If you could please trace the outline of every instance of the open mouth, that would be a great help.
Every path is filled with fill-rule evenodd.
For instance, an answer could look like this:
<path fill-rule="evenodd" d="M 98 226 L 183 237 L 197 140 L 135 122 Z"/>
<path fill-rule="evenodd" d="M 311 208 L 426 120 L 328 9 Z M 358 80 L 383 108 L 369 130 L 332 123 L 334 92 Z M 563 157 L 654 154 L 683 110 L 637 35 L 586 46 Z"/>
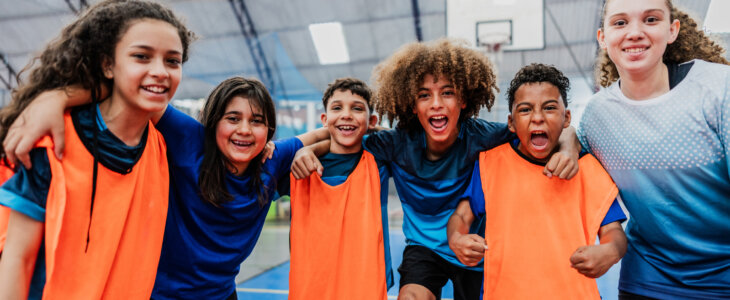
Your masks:
<path fill-rule="evenodd" d="M 440 131 L 445 130 L 446 127 L 448 123 L 448 117 L 442 115 L 440 116 L 429 117 L 429 123 L 434 130 L 436 131 Z"/>
<path fill-rule="evenodd" d="M 634 54 L 641 53 L 649 49 L 649 47 L 634 47 L 632 48 L 627 48 L 623 49 L 623 51 L 630 54 Z"/>
<path fill-rule="evenodd" d="M 248 147 L 253 145 L 255 143 L 251 142 L 240 141 L 233 140 L 230 142 L 236 146 L 241 147 Z"/>
<path fill-rule="evenodd" d="M 547 147 L 548 141 L 548 135 L 543 131 L 535 131 L 531 133 L 530 141 L 533 147 L 537 150 L 543 150 Z"/>
<path fill-rule="evenodd" d="M 335 127 L 344 134 L 347 135 L 351 134 L 355 132 L 357 128 L 356 126 L 348 125 L 340 125 Z"/>
<path fill-rule="evenodd" d="M 163 86 L 155 85 L 151 85 L 149 86 L 142 86 L 142 89 L 149 92 L 158 94 L 162 94 L 166 92 L 169 89 Z"/>

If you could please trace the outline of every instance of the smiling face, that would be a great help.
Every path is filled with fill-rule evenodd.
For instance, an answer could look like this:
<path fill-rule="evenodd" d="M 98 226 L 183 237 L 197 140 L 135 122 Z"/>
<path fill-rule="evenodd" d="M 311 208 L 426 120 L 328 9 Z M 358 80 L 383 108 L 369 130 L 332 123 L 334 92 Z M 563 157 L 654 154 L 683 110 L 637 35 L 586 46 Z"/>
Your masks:
<path fill-rule="evenodd" d="M 461 111 L 466 105 L 452 83 L 447 79 L 443 77 L 439 77 L 437 81 L 433 75 L 429 74 L 425 76 L 416 96 L 415 105 L 412 113 L 416 114 L 421 125 L 424 129 L 426 136 L 428 150 L 437 153 L 441 153 L 448 149 L 455 141 L 458 136 L 459 130 L 459 118 Z"/>
<path fill-rule="evenodd" d="M 527 157 L 540 162 L 547 162 L 551 153 L 555 150 L 558 144 L 558 140 L 563 128 L 567 128 L 570 124 L 570 112 L 566 108 L 558 88 L 552 84 L 545 82 L 525 83 L 515 91 L 515 99 L 512 109 L 512 113 L 508 118 L 508 124 L 509 130 L 517 135 L 520 141 L 519 151 Z"/>
<path fill-rule="evenodd" d="M 606 3 L 603 27 L 597 31 L 597 38 L 600 46 L 607 51 L 610 58 L 616 66 L 620 74 L 630 74 L 635 75 L 650 74 L 658 68 L 662 68 L 662 58 L 668 44 L 674 42 L 679 31 L 679 20 L 670 21 L 670 12 L 664 0 L 612 0 Z"/>
<path fill-rule="evenodd" d="M 242 175 L 248 166 L 250 161 L 256 157 L 264 148 L 267 142 L 268 128 L 265 117 L 259 108 L 253 106 L 247 98 L 236 96 L 231 99 L 226 108 L 222 118 L 218 122 L 216 128 L 216 143 L 219 149 L 229 163 L 229 170 L 236 175 Z"/>
<path fill-rule="evenodd" d="M 350 91 L 341 89 L 334 92 L 327 102 L 326 112 L 321 115 L 321 120 L 323 124 L 329 131 L 331 138 L 330 152 L 340 154 L 355 153 L 360 151 L 362 139 L 367 132 L 369 128 L 374 126 L 378 118 L 370 113 L 366 100 L 361 96 L 354 94 Z"/>
<path fill-rule="evenodd" d="M 113 61 L 109 60 L 104 65 L 104 75 L 114 81 L 111 97 L 119 100 L 136 110 L 144 112 L 157 112 L 164 109 L 173 96 L 181 79 L 183 48 L 177 29 L 169 23 L 163 21 L 150 19 L 143 19 L 133 23 L 122 36 L 115 48 L 115 55 Z"/>

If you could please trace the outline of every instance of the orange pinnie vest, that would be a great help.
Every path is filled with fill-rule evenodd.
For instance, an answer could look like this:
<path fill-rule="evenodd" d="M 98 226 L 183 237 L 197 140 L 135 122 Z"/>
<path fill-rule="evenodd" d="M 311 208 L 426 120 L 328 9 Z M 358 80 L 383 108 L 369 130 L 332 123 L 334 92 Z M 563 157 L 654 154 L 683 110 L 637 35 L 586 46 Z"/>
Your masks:
<path fill-rule="evenodd" d="M 0 254 L 3 251 L 7 233 L 7 228 L 9 217 L 10 212 L 10 208 L 4 206 L 0 206 Z M 12 169 L 4 164 L 0 163 L 0 186 L 11 177 L 15 174 Z"/>
<path fill-rule="evenodd" d="M 484 276 L 484 299 L 600 299 L 595 280 L 584 276 L 571 267 L 570 258 L 578 247 L 594 244 L 601 223 L 618 193 L 617 188 L 607 173 L 592 155 L 586 155 L 579 159 L 579 173 L 571 180 L 551 179 L 542 174 L 543 166 L 533 164 L 518 155 L 508 143 L 488 151 L 482 152 L 479 158 L 480 172 L 487 216 L 485 233 L 488 249 L 485 253 Z"/>
<path fill-rule="evenodd" d="M 51 140 L 47 136 L 37 146 L 47 148 L 52 176 L 46 208 L 45 232 L 46 278 L 42 299 L 150 299 L 161 249 L 168 203 L 169 178 L 164 140 L 150 123 L 144 152 L 129 174 L 123 175 L 107 169 L 99 163 L 93 214 L 89 227 L 92 184 L 93 158 L 77 135 L 69 113 L 65 114 L 65 136 L 66 144 L 63 161 L 59 161 L 53 153 Z M 85 250 L 89 232 L 88 250 Z"/>
<path fill-rule="evenodd" d="M 387 289 L 380 196 L 380 176 L 376 162 L 370 153 L 364 151 L 357 166 L 344 183 L 333 187 L 326 184 L 316 172 L 309 177 L 301 180 L 291 179 L 291 244 L 290 285 L 289 299 L 344 299 L 353 300 L 357 299 L 370 300 L 387 298 Z"/>

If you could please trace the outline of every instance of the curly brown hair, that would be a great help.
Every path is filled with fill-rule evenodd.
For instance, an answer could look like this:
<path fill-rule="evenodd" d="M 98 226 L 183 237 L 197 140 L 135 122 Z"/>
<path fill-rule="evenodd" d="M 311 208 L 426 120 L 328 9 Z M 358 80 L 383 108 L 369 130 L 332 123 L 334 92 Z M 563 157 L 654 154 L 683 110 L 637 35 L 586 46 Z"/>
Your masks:
<path fill-rule="evenodd" d="M 116 45 L 126 31 L 136 20 L 151 19 L 167 22 L 177 29 L 183 48 L 183 62 L 188 60 L 188 46 L 196 36 L 184 26 L 171 10 L 157 3 L 137 0 L 106 0 L 92 6 L 76 20 L 63 29 L 60 36 L 48 44 L 39 56 L 35 57 L 18 75 L 19 86 L 12 93 L 12 101 L 0 111 L 0 140 L 4 140 L 9 127 L 33 99 L 44 91 L 64 88 L 74 85 L 91 91 L 92 101 L 97 102 L 102 94 L 102 85 L 108 91 L 112 90 L 113 80 L 105 78 L 101 65 L 105 59 L 113 59 Z M 22 81 L 19 74 L 30 71 L 27 81 Z M 4 149 L 0 145 L 0 155 L 4 155 Z"/>
<path fill-rule="evenodd" d="M 685 12 L 676 8 L 670 0 L 664 0 L 671 13 L 670 21 L 676 20 L 680 20 L 680 27 L 678 35 L 675 41 L 668 45 L 663 56 L 664 63 L 681 63 L 696 59 L 706 60 L 705 61 L 730 65 L 730 63 L 724 56 L 725 49 L 699 29 L 695 20 Z M 601 49 L 596 62 L 595 70 L 595 79 L 601 86 L 606 87 L 620 78 L 618 72 L 605 49 Z M 603 29 L 606 10 L 607 0 L 601 14 L 601 29 Z"/>
<path fill-rule="evenodd" d="M 465 42 L 448 39 L 441 39 L 426 43 L 419 42 L 408 44 L 402 47 L 395 53 L 375 67 L 373 74 L 373 81 L 375 85 L 376 95 L 374 99 L 374 107 L 381 118 L 385 114 L 392 125 L 394 120 L 398 121 L 396 128 L 412 131 L 422 127 L 413 111 L 416 97 L 426 75 L 432 75 L 437 78 L 444 76 L 453 84 L 466 105 L 461 111 L 459 121 L 477 116 L 482 106 L 486 106 L 488 110 L 492 107 L 498 89 L 493 67 L 486 56 L 476 50 L 468 48 Z"/>

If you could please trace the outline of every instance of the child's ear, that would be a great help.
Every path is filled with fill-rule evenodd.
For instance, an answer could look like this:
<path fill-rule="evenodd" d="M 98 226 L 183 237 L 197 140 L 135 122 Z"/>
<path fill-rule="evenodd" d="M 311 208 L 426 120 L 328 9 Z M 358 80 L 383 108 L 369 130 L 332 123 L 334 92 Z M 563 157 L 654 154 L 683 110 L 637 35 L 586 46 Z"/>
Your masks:
<path fill-rule="evenodd" d="M 102 62 L 102 68 L 104 76 L 108 79 L 113 79 L 113 71 L 112 73 L 113 62 L 111 58 L 105 57 Z"/>
<path fill-rule="evenodd" d="M 678 19 L 674 19 L 670 25 L 670 38 L 668 42 L 668 44 L 672 44 L 675 40 L 676 41 L 678 34 L 680 30 L 680 22 Z"/>
<path fill-rule="evenodd" d="M 566 128 L 568 128 L 570 126 L 571 122 L 571 111 L 568 109 L 566 109 L 565 112 L 565 119 L 563 127 Z"/>
<path fill-rule="evenodd" d="M 371 114 L 369 118 L 368 127 L 369 130 L 373 130 L 377 124 L 378 122 L 378 116 L 374 114 Z"/>
<path fill-rule="evenodd" d="M 513 133 L 517 132 L 516 131 L 514 127 L 513 122 L 512 116 L 510 113 L 508 116 L 508 123 L 507 121 L 508 129 Z"/>
<path fill-rule="evenodd" d="M 321 121 L 323 125 L 323 127 L 327 127 L 327 118 L 326 113 L 322 113 L 321 116 Z"/>
<path fill-rule="evenodd" d="M 602 29 L 599 28 L 597 31 L 597 40 L 601 49 L 606 49 L 607 47 L 605 43 L 605 36 Z"/>

